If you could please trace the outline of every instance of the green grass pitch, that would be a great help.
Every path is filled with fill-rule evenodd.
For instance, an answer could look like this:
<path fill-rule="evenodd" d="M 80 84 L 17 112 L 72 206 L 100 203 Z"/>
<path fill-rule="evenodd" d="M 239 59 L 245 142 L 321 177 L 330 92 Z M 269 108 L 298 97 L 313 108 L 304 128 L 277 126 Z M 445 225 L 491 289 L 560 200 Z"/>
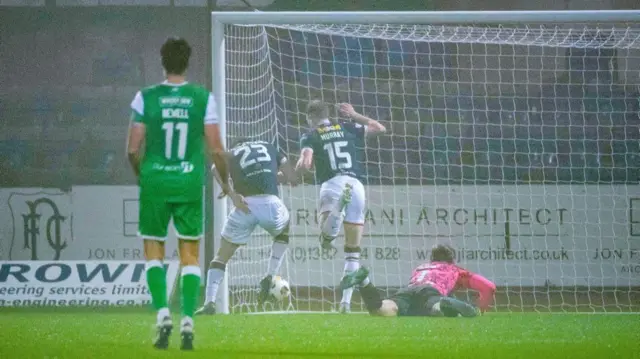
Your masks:
<path fill-rule="evenodd" d="M 284 357 L 293 358 L 492 358 L 534 358 L 538 359 L 567 358 L 640 358 L 640 316 L 636 314 L 620 315 L 594 314 L 549 314 L 521 313 L 513 314 L 491 313 L 475 319 L 451 318 L 381 318 L 358 314 L 344 315 L 333 314 L 223 315 L 196 318 L 196 350 L 190 354 L 179 351 L 179 335 L 174 334 L 169 351 L 157 351 L 151 347 L 155 315 L 141 310 L 74 310 L 0 309 L 0 358 L 128 358 L 264 358 Z"/>

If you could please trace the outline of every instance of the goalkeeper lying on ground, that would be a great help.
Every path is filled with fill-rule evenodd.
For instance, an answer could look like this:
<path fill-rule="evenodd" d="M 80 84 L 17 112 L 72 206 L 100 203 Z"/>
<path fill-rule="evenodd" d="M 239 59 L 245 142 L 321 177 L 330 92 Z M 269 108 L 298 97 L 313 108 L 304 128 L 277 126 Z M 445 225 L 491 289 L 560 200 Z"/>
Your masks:
<path fill-rule="evenodd" d="M 408 287 L 400 290 L 387 299 L 382 299 L 377 289 L 370 281 L 368 277 L 369 272 L 367 268 L 363 267 L 345 276 L 340 285 L 342 289 L 358 286 L 362 298 L 371 315 L 386 316 L 439 316 L 456 317 L 460 315 L 464 317 L 474 317 L 480 312 L 486 311 L 492 302 L 495 291 L 495 284 L 482 276 L 466 270 L 454 264 L 455 251 L 449 246 L 439 245 L 433 248 L 430 262 L 422 264 L 413 270 Z M 478 291 L 477 307 L 449 296 L 454 290 L 463 288 Z"/>

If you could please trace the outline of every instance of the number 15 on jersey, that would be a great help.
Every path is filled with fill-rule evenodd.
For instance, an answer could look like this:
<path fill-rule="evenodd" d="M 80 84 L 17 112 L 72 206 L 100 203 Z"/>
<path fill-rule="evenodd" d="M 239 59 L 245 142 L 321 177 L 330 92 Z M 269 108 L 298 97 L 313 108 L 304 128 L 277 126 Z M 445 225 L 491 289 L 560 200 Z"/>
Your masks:
<path fill-rule="evenodd" d="M 349 144 L 348 141 L 337 141 L 335 142 L 330 142 L 325 144 L 323 148 L 327 153 L 329 159 L 330 165 L 332 170 L 345 169 L 351 169 L 353 165 L 351 155 L 347 149 Z"/>

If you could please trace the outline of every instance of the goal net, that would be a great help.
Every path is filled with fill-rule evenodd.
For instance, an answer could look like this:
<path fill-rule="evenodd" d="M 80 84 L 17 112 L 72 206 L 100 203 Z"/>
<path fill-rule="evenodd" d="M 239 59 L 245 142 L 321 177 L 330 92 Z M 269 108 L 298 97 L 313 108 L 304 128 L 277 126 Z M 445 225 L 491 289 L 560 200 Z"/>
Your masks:
<path fill-rule="evenodd" d="M 300 135 L 308 130 L 304 110 L 309 99 L 321 99 L 332 104 L 348 102 L 358 111 L 385 124 L 389 133 L 367 140 L 364 152 L 367 207 L 362 263 L 371 269 L 373 283 L 388 293 L 407 284 L 412 268 L 429 259 L 431 246 L 442 242 L 456 247 L 458 264 L 487 277 L 498 285 L 495 308 L 499 311 L 636 311 L 640 295 L 640 220 L 638 99 L 640 59 L 640 26 L 628 23 L 589 23 L 565 25 L 526 24 L 497 26 L 364 24 L 225 26 L 225 86 L 227 138 L 248 137 L 276 141 L 293 162 L 297 161 Z M 290 311 L 335 311 L 342 295 L 336 289 L 344 271 L 343 237 L 336 240 L 337 251 L 321 251 L 318 244 L 317 211 L 318 185 L 307 175 L 303 186 L 281 186 L 281 193 L 291 212 L 291 243 L 281 275 L 291 283 L 293 295 Z M 265 273 L 272 240 L 263 232 L 257 232 L 247 247 L 240 249 L 228 267 L 231 312 L 265 311 L 257 306 L 258 283 Z M 364 310 L 356 293 L 351 310 Z M 459 297 L 473 300 L 473 293 L 460 292 Z"/>

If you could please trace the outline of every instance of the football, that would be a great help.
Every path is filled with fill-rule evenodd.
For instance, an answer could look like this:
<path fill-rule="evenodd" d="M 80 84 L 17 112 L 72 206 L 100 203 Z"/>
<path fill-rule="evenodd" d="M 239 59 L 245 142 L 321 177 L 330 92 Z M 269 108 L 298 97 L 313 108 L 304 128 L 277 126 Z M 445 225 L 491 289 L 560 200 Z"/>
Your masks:
<path fill-rule="evenodd" d="M 289 284 L 286 280 L 279 276 L 274 276 L 272 282 L 270 293 L 276 301 L 283 301 L 289 298 L 291 294 L 291 292 Z"/>

